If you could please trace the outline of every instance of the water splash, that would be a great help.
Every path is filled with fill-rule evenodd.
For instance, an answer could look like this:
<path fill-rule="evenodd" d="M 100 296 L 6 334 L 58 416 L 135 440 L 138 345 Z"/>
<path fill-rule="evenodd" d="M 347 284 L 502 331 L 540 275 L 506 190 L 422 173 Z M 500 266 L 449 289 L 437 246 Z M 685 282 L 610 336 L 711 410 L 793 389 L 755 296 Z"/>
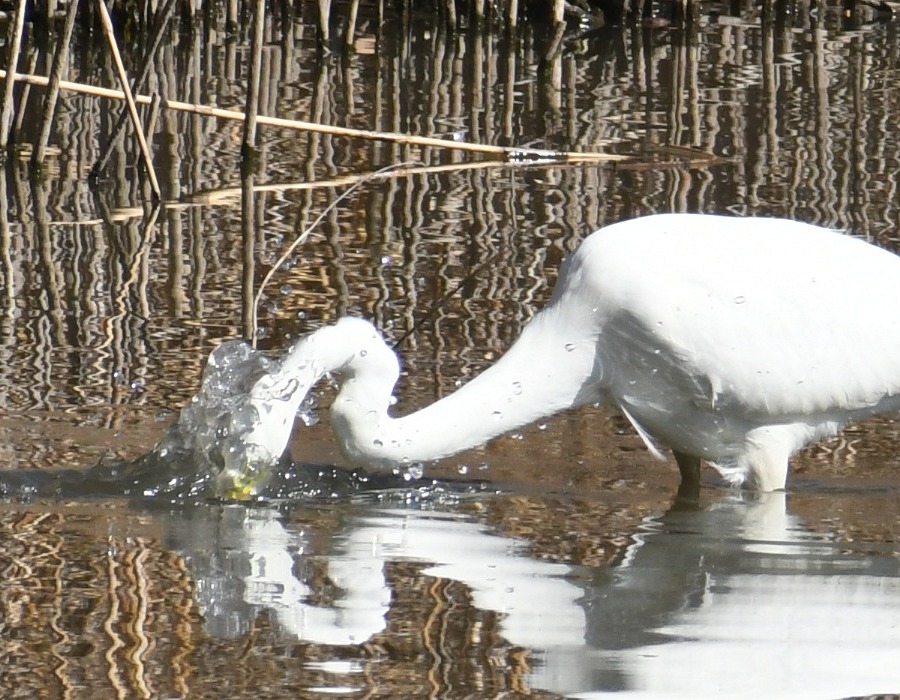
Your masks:
<path fill-rule="evenodd" d="M 261 417 L 251 398 L 252 390 L 260 379 L 279 371 L 281 363 L 253 349 L 245 341 L 233 340 L 221 344 L 210 355 L 203 373 L 201 388 L 182 410 L 177 420 L 148 457 L 160 461 L 187 462 L 196 475 L 216 477 L 224 473 L 241 475 L 231 485 L 219 484 L 220 495 L 239 498 L 249 496 L 264 478 L 273 460 L 271 455 L 252 455 L 243 438 L 260 424 Z M 276 395 L 272 400 L 284 398 Z"/>
<path fill-rule="evenodd" d="M 334 500 L 366 494 L 390 494 L 417 502 L 489 491 L 491 485 L 481 480 L 461 480 L 448 483 L 423 477 L 423 464 L 404 465 L 393 472 L 354 470 L 292 462 L 283 452 L 296 415 L 308 426 L 318 421 L 315 396 L 306 394 L 309 384 L 295 377 L 308 366 L 295 358 L 291 371 L 282 372 L 283 362 L 264 355 L 242 341 L 225 341 L 209 355 L 200 388 L 152 451 L 136 459 L 101 463 L 86 470 L 30 470 L 0 474 L 0 498 L 28 499 L 47 498 L 133 497 L 180 504 L 196 503 L 212 498 L 240 500 Z"/>
<path fill-rule="evenodd" d="M 159 442 L 149 453 L 131 461 L 104 462 L 86 470 L 35 471 L 23 476 L 12 474 L 0 474 L 0 495 L 9 498 L 108 496 L 162 497 L 179 501 L 221 497 L 244 500 L 260 492 L 280 465 L 281 454 L 274 454 L 263 445 L 246 442 L 247 435 L 263 426 L 268 417 L 259 416 L 269 404 L 293 398 L 291 392 L 298 389 L 296 381 L 273 382 L 269 393 L 259 390 L 260 380 L 278 375 L 282 363 L 253 349 L 243 341 L 233 340 L 222 343 L 210 354 L 203 372 L 200 390 L 185 406 Z M 306 400 L 301 407 L 302 419 L 308 424 L 316 420 L 314 400 Z M 279 430 L 290 430 L 291 424 Z"/>

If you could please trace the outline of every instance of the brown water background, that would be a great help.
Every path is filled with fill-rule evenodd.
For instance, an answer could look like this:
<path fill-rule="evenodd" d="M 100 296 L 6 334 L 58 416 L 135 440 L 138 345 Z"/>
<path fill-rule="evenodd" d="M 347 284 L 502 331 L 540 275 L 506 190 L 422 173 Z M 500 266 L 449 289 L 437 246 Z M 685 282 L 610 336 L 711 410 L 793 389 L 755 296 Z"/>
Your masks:
<path fill-rule="evenodd" d="M 850 23 L 836 8 L 785 13 L 702 11 L 696 22 L 652 31 L 632 24 L 567 33 L 560 55 L 544 58 L 545 30 L 523 26 L 518 33 L 440 30 L 426 12 L 379 26 L 363 7 L 355 51 L 322 51 L 308 6 L 268 17 L 260 112 L 344 126 L 460 138 L 474 142 L 635 155 L 637 163 L 509 166 L 454 152 L 261 127 L 252 200 L 240 178 L 240 124 L 162 110 L 151 144 L 166 206 L 152 219 L 131 138 L 118 145 L 98 188 L 87 182 L 122 106 L 115 102 L 63 92 L 48 162 L 36 178 L 23 147 L 0 176 L 0 461 L 3 470 L 78 468 L 146 452 L 197 386 L 205 357 L 221 340 L 241 336 L 248 296 L 284 250 L 344 189 L 341 178 L 399 162 L 455 166 L 369 181 L 327 215 L 271 282 L 258 322 L 263 346 L 277 353 L 296 337 L 349 313 L 371 318 L 390 340 L 404 338 L 397 410 L 407 412 L 446 394 L 497 359 L 548 297 L 562 259 L 587 233 L 605 224 L 651 212 L 686 211 L 783 216 L 849 230 L 891 250 L 900 250 L 897 170 L 900 165 L 900 40 L 895 22 Z M 489 492 L 475 496 L 396 494 L 264 508 L 135 503 L 125 499 L 0 504 L 0 696 L 17 697 L 510 697 L 615 691 L 675 696 L 824 697 L 900 690 L 900 673 L 882 660 L 900 652 L 897 418 L 874 419 L 796 458 L 788 498 L 760 504 L 734 495 L 709 474 L 698 514 L 667 513 L 676 482 L 675 465 L 656 462 L 618 414 L 590 409 L 569 413 L 429 469 L 435 476 L 488 479 Z M 246 97 L 249 40 L 212 13 L 176 25 L 154 59 L 150 90 L 173 99 L 242 110 Z M 69 61 L 69 79 L 92 85 L 116 85 L 109 54 L 98 36 L 79 28 Z M 292 453 L 300 461 L 342 465 L 325 422 L 299 432 Z M 123 27 L 120 38 L 129 70 L 140 68 L 142 33 Z M 24 144 L 33 142 L 41 112 L 32 94 L 17 134 Z M 35 38 L 19 63 L 45 75 L 49 58 Z M 253 218 L 252 236 L 242 230 L 242 200 Z M 893 318 L 898 300 L 870 299 Z M 333 616 L 304 627 L 290 620 Z"/>

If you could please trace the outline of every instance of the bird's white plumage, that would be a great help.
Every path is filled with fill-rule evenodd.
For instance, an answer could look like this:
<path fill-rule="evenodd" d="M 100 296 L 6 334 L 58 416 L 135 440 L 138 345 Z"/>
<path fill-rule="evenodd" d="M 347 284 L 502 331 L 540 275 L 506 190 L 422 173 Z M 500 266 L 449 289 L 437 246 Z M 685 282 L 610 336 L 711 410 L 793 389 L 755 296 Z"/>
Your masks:
<path fill-rule="evenodd" d="M 608 227 L 588 238 L 573 257 L 573 265 L 583 266 L 585 287 L 590 287 L 611 330 L 629 333 L 629 322 L 638 321 L 641 342 L 656 339 L 683 367 L 692 367 L 712 402 L 734 403 L 741 411 L 765 416 L 807 414 L 833 409 L 846 410 L 869 409 L 884 396 L 900 394 L 900 351 L 900 326 L 896 300 L 900 299 L 900 260 L 893 254 L 842 233 L 784 220 L 673 215 L 650 217 Z M 609 353 L 618 349 L 611 339 Z"/>
<path fill-rule="evenodd" d="M 436 459 L 484 442 L 493 437 L 569 407 L 601 401 L 619 406 L 649 444 L 663 443 L 682 456 L 712 460 L 730 479 L 768 490 L 784 487 L 789 456 L 806 443 L 836 431 L 847 421 L 900 407 L 900 257 L 846 234 L 788 220 L 691 215 L 657 215 L 611 225 L 589 236 L 567 260 L 549 305 L 530 322 L 520 338 L 499 362 L 455 393 L 407 417 L 388 416 L 388 399 L 398 375 L 396 359 L 370 323 L 346 318 L 298 343 L 286 362 L 282 380 L 300 381 L 301 395 L 327 371 L 340 371 L 346 378 L 331 413 L 343 451 L 356 459 L 382 464 Z M 249 438 L 277 450 L 291 421 L 286 418 Z"/>

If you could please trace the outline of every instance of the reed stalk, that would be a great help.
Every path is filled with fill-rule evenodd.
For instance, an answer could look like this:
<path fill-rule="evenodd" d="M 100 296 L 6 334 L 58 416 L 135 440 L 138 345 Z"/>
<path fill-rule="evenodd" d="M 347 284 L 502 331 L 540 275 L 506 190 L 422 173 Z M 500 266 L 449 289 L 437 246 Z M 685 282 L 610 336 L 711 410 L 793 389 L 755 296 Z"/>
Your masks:
<path fill-rule="evenodd" d="M 402 133 L 348 128 L 306 121 L 259 115 L 256 123 L 268 126 L 354 138 L 386 141 L 401 144 L 474 152 L 514 161 L 593 162 L 618 163 L 632 160 L 632 156 L 595 152 L 579 152 L 490 145 L 430 136 L 419 136 Z M 162 104 L 164 108 L 224 119 L 242 121 L 246 118 L 243 112 L 167 99 L 163 97 Z M 124 100 L 126 95 L 120 90 L 87 85 L 69 81 L 60 81 L 60 88 L 84 94 L 111 99 Z M 13 80 L 40 86 L 47 86 L 48 77 L 28 74 L 14 73 Z M 138 104 L 151 104 L 152 97 L 144 95 L 134 95 L 134 102 Z M 0 79 L 6 78 L 9 72 L 0 69 Z"/>

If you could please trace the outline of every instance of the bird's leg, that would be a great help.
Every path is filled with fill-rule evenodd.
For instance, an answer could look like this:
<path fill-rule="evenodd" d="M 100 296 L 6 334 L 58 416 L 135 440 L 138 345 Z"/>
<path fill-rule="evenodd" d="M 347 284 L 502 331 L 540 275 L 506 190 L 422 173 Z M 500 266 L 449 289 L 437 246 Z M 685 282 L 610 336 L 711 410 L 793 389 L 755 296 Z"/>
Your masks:
<path fill-rule="evenodd" d="M 673 451 L 681 476 L 681 481 L 679 485 L 676 500 L 686 502 L 695 503 L 699 501 L 700 476 L 700 458 L 698 457 L 677 451 Z"/>
<path fill-rule="evenodd" d="M 677 451 L 673 451 L 681 476 L 681 484 L 695 484 L 699 485 L 700 479 L 700 458 L 698 457 Z"/>

